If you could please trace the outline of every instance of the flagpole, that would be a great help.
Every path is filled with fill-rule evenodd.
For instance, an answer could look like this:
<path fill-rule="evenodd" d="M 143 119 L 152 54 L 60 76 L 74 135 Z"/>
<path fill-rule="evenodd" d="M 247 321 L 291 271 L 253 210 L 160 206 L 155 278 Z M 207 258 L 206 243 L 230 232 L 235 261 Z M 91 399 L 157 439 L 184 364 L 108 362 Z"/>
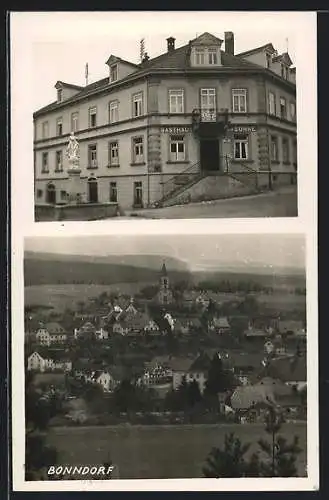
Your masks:
<path fill-rule="evenodd" d="M 87 87 L 88 84 L 88 78 L 89 72 L 88 63 L 86 63 L 85 68 L 85 83 Z"/>

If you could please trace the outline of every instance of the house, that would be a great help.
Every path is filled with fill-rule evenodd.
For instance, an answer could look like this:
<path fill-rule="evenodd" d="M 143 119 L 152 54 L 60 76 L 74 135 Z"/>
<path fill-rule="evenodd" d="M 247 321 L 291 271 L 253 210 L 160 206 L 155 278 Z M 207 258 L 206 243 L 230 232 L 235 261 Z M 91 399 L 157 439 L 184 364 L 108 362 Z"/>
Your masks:
<path fill-rule="evenodd" d="M 93 378 L 94 381 L 101 386 L 105 393 L 106 392 L 113 392 L 113 391 L 117 386 L 120 381 L 115 380 L 110 370 L 106 371 L 98 371 L 94 373 Z"/>
<path fill-rule="evenodd" d="M 298 391 L 303 390 L 307 385 L 306 368 L 306 356 L 288 356 L 286 357 L 282 357 L 272 360 L 264 370 L 264 373 L 273 378 L 278 379 L 285 383 L 288 386 L 294 388 Z"/>
<path fill-rule="evenodd" d="M 117 320 L 112 326 L 113 335 L 114 334 L 121 335 L 123 336 L 128 335 L 129 329 L 129 325 L 124 321 Z"/>
<path fill-rule="evenodd" d="M 175 320 L 174 327 L 174 332 L 179 335 L 179 334 L 186 335 L 190 333 L 190 325 L 189 321 L 183 318 L 179 318 Z"/>
<path fill-rule="evenodd" d="M 48 346 L 59 343 L 65 343 L 67 339 L 67 336 L 63 327 L 57 323 L 51 322 L 52 323 L 47 323 L 43 326 L 38 329 L 36 335 L 36 340 L 39 345 Z"/>
<path fill-rule="evenodd" d="M 35 351 L 28 358 L 27 367 L 28 371 L 34 371 L 43 372 L 47 371 L 60 370 L 64 372 L 72 371 L 72 362 L 68 359 L 63 358 L 59 357 L 54 354 L 45 356 L 41 356 L 41 354 Z"/>
<path fill-rule="evenodd" d="M 231 351 L 225 359 L 225 363 L 233 372 L 237 376 L 245 376 L 249 377 L 256 373 L 262 369 L 266 363 L 264 354 L 260 352 L 259 353 L 255 353 L 237 352 Z"/>
<path fill-rule="evenodd" d="M 209 305 L 210 301 L 210 299 L 206 291 L 203 291 L 196 297 L 195 302 L 196 304 L 204 309 L 207 309 Z"/>
<path fill-rule="evenodd" d="M 89 322 L 84 323 L 80 328 L 75 328 L 74 331 L 74 338 L 77 339 L 90 340 L 94 340 L 95 336 L 96 328 L 94 324 L 88 321 Z"/>
<path fill-rule="evenodd" d="M 150 319 L 146 324 L 144 327 L 144 332 L 153 335 L 151 334 L 155 335 L 160 333 L 160 329 L 156 322 L 154 320 Z"/>
<path fill-rule="evenodd" d="M 134 305 L 134 301 L 133 297 L 131 297 L 129 305 L 127 307 L 124 312 L 126 313 L 124 314 L 131 314 L 135 315 L 139 312 L 138 311 Z"/>
<path fill-rule="evenodd" d="M 251 421 L 251 422 L 263 417 L 265 412 L 271 407 L 276 406 L 275 397 L 274 399 L 273 391 L 265 386 L 264 387 L 257 385 L 247 385 L 243 386 L 238 386 L 234 391 L 231 397 L 231 406 L 234 411 L 241 422 L 247 421 Z"/>
<path fill-rule="evenodd" d="M 95 331 L 95 336 L 97 340 L 107 340 L 108 338 L 108 331 L 101 327 Z"/>
<path fill-rule="evenodd" d="M 204 354 L 201 354 L 196 357 L 187 358 L 172 358 L 170 361 L 170 366 L 172 370 L 173 376 L 173 389 L 176 390 L 181 384 L 184 379 L 188 382 L 196 381 L 199 387 L 201 393 L 203 393 L 206 385 L 207 378 L 208 372 L 211 362 L 208 356 Z"/>
<path fill-rule="evenodd" d="M 214 317 L 213 319 L 208 322 L 208 332 L 213 332 L 219 334 L 224 334 L 229 332 L 230 330 L 230 325 L 227 318 L 225 317 Z"/>
<path fill-rule="evenodd" d="M 278 330 L 281 335 L 290 336 L 296 335 L 301 337 L 306 336 L 304 325 L 302 321 L 292 320 L 279 320 L 277 326 Z"/>
<path fill-rule="evenodd" d="M 264 352 L 267 354 L 271 354 L 275 351 L 275 347 L 273 342 L 269 340 L 267 340 L 264 345 Z"/>
<path fill-rule="evenodd" d="M 264 329 L 260 329 L 256 328 L 251 325 L 249 325 L 247 330 L 244 331 L 244 337 L 249 340 L 253 341 L 254 340 L 258 341 L 256 340 L 264 341 L 269 335 L 269 334 L 265 328 Z"/>

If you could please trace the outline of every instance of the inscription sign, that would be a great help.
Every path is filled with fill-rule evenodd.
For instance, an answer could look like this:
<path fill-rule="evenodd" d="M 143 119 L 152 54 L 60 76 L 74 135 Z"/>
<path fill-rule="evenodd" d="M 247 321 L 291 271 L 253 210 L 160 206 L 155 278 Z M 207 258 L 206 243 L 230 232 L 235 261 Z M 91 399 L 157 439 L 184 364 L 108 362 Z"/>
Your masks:
<path fill-rule="evenodd" d="M 204 122 L 215 122 L 216 120 L 216 113 L 212 111 L 208 111 L 202 110 L 201 113 L 201 121 Z"/>
<path fill-rule="evenodd" d="M 186 126 L 182 127 L 162 127 L 161 130 L 164 133 L 176 134 L 187 133 L 191 131 L 191 128 Z"/>

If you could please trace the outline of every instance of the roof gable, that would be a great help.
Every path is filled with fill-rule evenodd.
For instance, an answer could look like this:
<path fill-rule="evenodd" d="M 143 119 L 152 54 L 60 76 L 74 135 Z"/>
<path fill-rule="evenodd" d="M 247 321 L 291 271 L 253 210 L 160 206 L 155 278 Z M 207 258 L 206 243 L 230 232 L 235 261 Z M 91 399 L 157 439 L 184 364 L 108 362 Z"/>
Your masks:
<path fill-rule="evenodd" d="M 288 53 L 286 52 L 273 58 L 273 62 L 277 62 L 275 61 L 281 62 L 288 66 L 291 66 L 293 63 Z"/>
<path fill-rule="evenodd" d="M 251 55 L 260 52 L 264 52 L 264 51 L 268 52 L 272 54 L 275 54 L 276 52 L 272 43 L 268 43 L 259 47 L 245 51 L 236 54 L 236 56 L 241 57 Z"/>
<path fill-rule="evenodd" d="M 191 40 L 191 45 L 196 46 L 200 45 L 201 46 L 205 46 L 214 45 L 221 46 L 223 42 L 223 40 L 218 38 L 211 34 L 207 32 L 206 32 L 196 38 L 192 41 Z"/>

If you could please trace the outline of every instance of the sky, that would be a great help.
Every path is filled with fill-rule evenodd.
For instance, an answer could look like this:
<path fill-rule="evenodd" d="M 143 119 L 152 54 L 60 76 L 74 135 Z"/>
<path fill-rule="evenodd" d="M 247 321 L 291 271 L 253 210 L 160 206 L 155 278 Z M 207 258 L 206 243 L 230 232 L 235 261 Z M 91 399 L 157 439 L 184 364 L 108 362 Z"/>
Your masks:
<path fill-rule="evenodd" d="M 288 50 L 294 63 L 296 56 L 296 31 L 303 32 L 303 23 L 308 21 L 307 16 L 311 13 L 295 12 L 227 12 L 223 11 L 207 12 L 172 12 L 168 11 L 156 12 L 135 12 L 46 12 L 14 13 L 11 30 L 17 38 L 17 43 L 25 46 L 31 44 L 31 52 L 33 100 L 33 109 L 36 110 L 56 100 L 55 83 L 59 80 L 78 85 L 85 85 L 85 63 L 89 65 L 89 83 L 108 76 L 106 61 L 111 54 L 121 57 L 134 63 L 139 63 L 140 39 L 145 38 L 145 49 L 151 58 L 167 51 L 166 37 L 172 36 L 176 38 L 176 47 L 186 44 L 190 40 L 207 31 L 224 40 L 224 31 L 233 31 L 235 36 L 235 54 L 271 42 L 279 53 Z"/>
<path fill-rule="evenodd" d="M 251 266 L 284 267 L 304 269 L 305 265 L 305 259 L 304 236 L 297 234 L 238 234 L 210 235 L 173 235 L 107 236 L 100 235 L 86 236 L 45 237 L 35 236 L 25 238 L 25 250 L 29 251 L 75 255 L 93 255 L 97 256 L 116 255 L 131 255 L 136 254 L 170 256 L 178 258 L 186 262 L 193 269 L 205 269 L 210 264 L 237 266 L 248 264 Z"/>

